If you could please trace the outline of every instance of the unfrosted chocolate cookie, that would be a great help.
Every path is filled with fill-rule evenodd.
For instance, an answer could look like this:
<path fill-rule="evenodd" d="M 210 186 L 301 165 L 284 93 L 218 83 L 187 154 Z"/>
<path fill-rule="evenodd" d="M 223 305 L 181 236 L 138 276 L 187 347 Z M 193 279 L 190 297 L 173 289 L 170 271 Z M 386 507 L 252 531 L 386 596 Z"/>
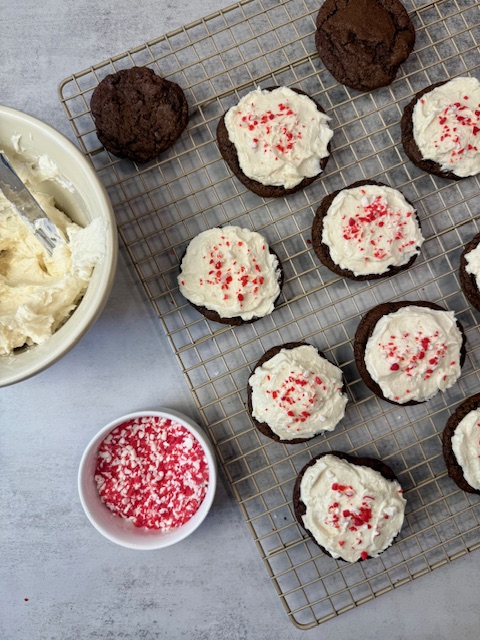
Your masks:
<path fill-rule="evenodd" d="M 176 141 L 186 127 L 188 120 L 188 105 L 182 89 L 176 84 L 157 75 L 152 69 L 145 67 L 132 67 L 107 76 L 102 80 L 93 92 L 90 105 L 100 142 L 114 155 L 143 163 L 154 159 Z"/>
<path fill-rule="evenodd" d="M 282 197 L 298 191 L 309 185 L 317 179 L 326 166 L 329 155 L 330 144 L 328 142 L 326 154 L 320 161 L 320 171 L 313 176 L 303 178 L 298 184 L 291 188 L 275 185 L 265 184 L 246 175 L 240 165 L 239 157 L 236 146 L 230 139 L 225 120 L 225 113 L 218 122 L 216 134 L 220 152 L 232 172 L 244 186 L 254 193 L 262 197 L 268 198 Z M 281 108 L 285 105 L 272 105 L 272 114 L 263 114 L 259 122 L 250 123 L 246 126 L 262 126 L 264 130 L 276 128 L 283 125 L 274 116 L 279 114 L 279 109 L 275 109 L 276 106 Z M 291 138 L 294 134 L 288 130 L 285 134 L 278 132 L 277 139 L 285 136 L 286 142 L 285 146 L 277 142 L 280 153 L 288 153 L 287 146 L 293 143 Z M 294 92 L 308 98 L 313 102 L 319 112 L 324 114 L 325 112 L 321 105 L 302 90 L 294 88 L 288 88 Z M 262 91 L 271 92 L 282 87 L 267 87 Z M 254 140 L 251 144 L 257 144 Z"/>
<path fill-rule="evenodd" d="M 415 42 L 415 30 L 406 10 L 399 0 L 326 0 L 317 14 L 315 41 L 318 53 L 325 66 L 340 83 L 360 91 L 368 91 L 390 84 L 394 79 L 401 63 L 405 61 L 411 52 Z"/>
<path fill-rule="evenodd" d="M 312 248 L 321 262 L 334 273 L 353 280 L 368 280 L 392 276 L 411 267 L 418 255 L 423 238 L 421 232 L 419 219 L 412 204 L 399 192 L 382 183 L 371 180 L 363 180 L 354 183 L 325 197 L 316 211 L 312 226 Z M 326 217 L 330 212 L 336 197 L 351 189 L 351 202 L 345 201 L 336 207 L 336 222 L 330 230 Z M 324 229 L 327 223 L 327 237 L 332 243 L 331 247 L 324 237 Z M 394 200 L 393 209 L 389 205 L 388 198 Z M 371 187 L 379 187 L 373 196 Z"/>
<path fill-rule="evenodd" d="M 474 308 L 480 311 L 480 293 L 474 273 L 468 273 L 466 269 L 467 265 L 467 255 L 475 249 L 477 248 L 480 242 L 480 232 L 474 236 L 474 237 L 465 247 L 460 259 L 459 276 L 461 287 L 467 299 Z"/>
<path fill-rule="evenodd" d="M 469 493 L 480 494 L 480 489 L 476 489 L 469 484 L 465 477 L 463 468 L 459 463 L 452 447 L 452 439 L 457 428 L 463 419 L 467 417 L 472 411 L 477 411 L 480 407 L 480 393 L 469 397 L 461 403 L 450 417 L 447 422 L 442 435 L 443 453 L 448 473 L 460 489 Z M 478 448 L 478 434 L 474 433 L 475 436 L 472 451 Z M 475 432 L 480 430 L 475 423 Z"/>

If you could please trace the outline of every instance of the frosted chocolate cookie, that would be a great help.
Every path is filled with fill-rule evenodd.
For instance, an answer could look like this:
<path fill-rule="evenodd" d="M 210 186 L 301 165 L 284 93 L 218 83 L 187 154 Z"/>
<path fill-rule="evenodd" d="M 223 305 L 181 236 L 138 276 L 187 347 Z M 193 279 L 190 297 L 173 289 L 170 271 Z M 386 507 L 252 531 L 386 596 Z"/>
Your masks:
<path fill-rule="evenodd" d="M 366 180 L 357 182 L 342 190 L 336 191 L 323 199 L 315 215 L 312 227 L 312 246 L 319 260 L 332 271 L 342 276 L 357 280 L 373 279 L 393 275 L 410 267 L 417 257 L 424 240 L 416 212 L 412 204 L 408 202 L 400 192 L 381 183 Z"/>
<path fill-rule="evenodd" d="M 340 558 L 348 562 L 354 562 L 378 556 L 393 543 L 403 525 L 406 501 L 402 494 L 402 489 L 391 468 L 379 460 L 372 458 L 358 458 L 342 452 L 334 451 L 320 454 L 304 467 L 297 478 L 293 494 L 293 504 L 297 520 L 323 551 L 334 558 Z"/>
<path fill-rule="evenodd" d="M 264 89 L 258 88 L 245 96 L 221 118 L 217 127 L 217 139 L 220 151 L 234 175 L 251 191 L 262 197 L 281 197 L 302 189 L 313 182 L 325 168 L 329 154 L 329 145 L 333 132 L 328 123 L 330 119 L 317 102 L 300 90 L 286 87 L 275 87 Z"/>
<path fill-rule="evenodd" d="M 405 107 L 401 122 L 402 144 L 406 154 L 412 162 L 424 171 L 442 177 L 456 180 L 478 174 L 480 170 L 480 82 L 474 77 L 460 77 L 449 81 L 434 84 L 417 93 L 409 104 Z"/>
<path fill-rule="evenodd" d="M 283 281 L 283 273 L 278 257 L 269 247 L 264 237 L 256 232 L 233 226 L 227 226 L 222 228 L 215 228 L 199 233 L 189 244 L 181 264 L 178 280 L 180 292 L 190 303 L 208 319 L 225 324 L 236 325 L 254 321 L 271 313 L 280 294 Z"/>
<path fill-rule="evenodd" d="M 461 287 L 469 303 L 480 312 L 480 233 L 477 233 L 474 237 L 465 247 L 460 259 L 459 276 Z"/>
<path fill-rule="evenodd" d="M 389 84 L 394 80 L 400 65 L 407 59 L 413 48 L 415 41 L 415 30 L 406 10 L 399 0 L 326 0 L 320 9 L 316 21 L 315 43 L 319 55 L 325 66 L 340 83 L 360 91 L 369 91 Z"/>
<path fill-rule="evenodd" d="M 462 402 L 446 423 L 443 433 L 443 453 L 449 475 L 462 490 L 471 493 L 480 494 L 480 394 L 475 394 Z"/>
<path fill-rule="evenodd" d="M 426 401 L 439 392 L 450 388 L 459 378 L 465 358 L 465 337 L 461 326 L 452 311 L 447 311 L 434 303 L 422 301 L 403 301 L 380 304 L 369 311 L 359 323 L 354 340 L 354 355 L 357 368 L 367 387 L 381 398 L 395 404 L 410 405 Z"/>
<path fill-rule="evenodd" d="M 152 69 L 145 67 L 134 67 L 119 71 L 104 78 L 93 92 L 90 105 L 97 131 L 98 138 L 108 151 L 121 158 L 127 158 L 142 163 L 152 160 L 172 145 L 179 137 L 188 124 L 188 105 L 183 91 L 178 85 L 159 76 Z"/>
<path fill-rule="evenodd" d="M 294 342 L 274 347 L 266 352 L 255 366 L 247 385 L 248 401 L 248 408 L 255 426 L 265 435 L 276 441 L 291 444 L 301 443 L 325 431 L 333 431 L 343 417 L 348 399 L 345 392 L 341 369 L 328 361 L 314 346 L 299 342 Z"/>

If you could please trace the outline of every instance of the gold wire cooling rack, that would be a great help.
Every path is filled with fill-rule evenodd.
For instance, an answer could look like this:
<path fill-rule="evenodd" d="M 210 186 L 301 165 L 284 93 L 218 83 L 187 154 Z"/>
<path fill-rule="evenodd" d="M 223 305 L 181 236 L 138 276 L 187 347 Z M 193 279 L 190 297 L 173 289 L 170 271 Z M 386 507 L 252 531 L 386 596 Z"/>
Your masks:
<path fill-rule="evenodd" d="M 317 0 L 246 0 L 64 79 L 59 95 L 82 149 L 93 163 L 113 202 L 121 239 L 164 327 L 257 546 L 290 619 L 300 628 L 312 627 L 480 547 L 480 500 L 459 490 L 447 476 L 441 452 L 441 432 L 450 413 L 463 398 L 480 390 L 480 351 L 479 316 L 469 306 L 459 288 L 457 272 L 462 246 L 480 229 L 480 192 L 478 176 L 455 183 L 426 175 L 407 161 L 399 143 L 401 110 L 415 92 L 432 83 L 460 75 L 479 75 L 480 8 L 473 0 L 448 0 L 431 3 L 405 2 L 417 30 L 416 47 L 391 86 L 362 95 L 338 84 L 325 69 L 314 50 L 315 17 L 321 3 Z M 331 116 L 334 132 L 331 157 L 323 177 L 304 191 L 284 199 L 264 200 L 245 190 L 230 173 L 217 148 L 214 132 L 220 115 L 257 84 L 297 86 L 316 98 Z M 323 555 L 296 523 L 290 502 L 296 474 L 311 457 L 328 448 L 381 458 L 393 467 L 403 486 L 408 503 L 406 521 L 398 540 L 378 558 L 350 565 Z M 420 298 L 440 303 L 456 312 L 467 334 L 468 355 L 461 379 L 453 388 L 423 404 L 410 407 L 388 406 L 367 391 L 353 363 L 352 338 L 361 315 L 380 301 Z M 370 282 L 347 281 L 331 273 L 317 262 L 310 245 L 310 229 L 315 209 L 326 194 L 363 178 L 378 179 L 400 189 L 416 207 L 427 239 L 414 267 L 391 278 Z M 190 239 L 202 230 L 229 222 L 262 232 L 281 259 L 286 274 L 281 303 L 271 316 L 248 325 L 231 328 L 206 321 L 180 297 L 176 280 L 180 259 Z M 348 383 L 349 402 L 344 421 L 332 434 L 315 438 L 310 444 L 285 446 L 263 437 L 253 426 L 246 411 L 246 384 L 253 365 L 270 346 L 306 339 L 342 368 Z M 105 75 L 133 65 L 146 65 L 183 86 L 190 106 L 190 124 L 178 142 L 155 162 L 139 166 L 109 155 L 98 142 L 89 109 L 91 92 Z"/>

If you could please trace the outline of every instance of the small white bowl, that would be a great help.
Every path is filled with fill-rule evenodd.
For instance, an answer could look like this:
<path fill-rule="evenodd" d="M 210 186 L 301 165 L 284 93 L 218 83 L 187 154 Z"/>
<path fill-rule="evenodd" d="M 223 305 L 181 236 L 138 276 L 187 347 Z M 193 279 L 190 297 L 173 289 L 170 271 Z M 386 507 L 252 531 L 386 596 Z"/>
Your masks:
<path fill-rule="evenodd" d="M 0 387 L 19 382 L 38 373 L 53 364 L 74 347 L 99 316 L 109 296 L 116 272 L 118 242 L 116 222 L 111 203 L 105 189 L 92 166 L 76 146 L 55 129 L 35 118 L 15 109 L 0 106 L 0 148 L 7 154 L 14 149 L 13 138 L 20 136 L 21 155 L 27 160 L 33 161 L 46 154 L 57 166 L 62 177 L 74 190 L 63 188 L 57 180 L 42 184 L 42 190 L 47 189 L 61 209 L 77 224 L 85 226 L 97 217 L 106 221 L 106 239 L 104 259 L 95 268 L 83 299 L 67 321 L 47 340 L 43 343 L 0 358 Z"/>
<path fill-rule="evenodd" d="M 78 476 L 78 489 L 81 503 L 88 518 L 97 530 L 110 540 L 125 547 L 141 550 L 149 550 L 167 547 L 182 540 L 195 531 L 207 516 L 215 496 L 217 477 L 216 459 L 212 444 L 199 426 L 186 416 L 173 410 L 163 408 L 157 411 L 140 411 L 123 416 L 109 423 L 90 441 L 81 459 Z M 140 417 L 154 417 L 170 419 L 180 423 L 192 433 L 202 446 L 205 453 L 209 471 L 209 482 L 205 497 L 197 511 L 185 524 L 166 532 L 137 527 L 130 521 L 117 516 L 101 501 L 94 478 L 99 447 L 109 432 L 125 422 Z"/>

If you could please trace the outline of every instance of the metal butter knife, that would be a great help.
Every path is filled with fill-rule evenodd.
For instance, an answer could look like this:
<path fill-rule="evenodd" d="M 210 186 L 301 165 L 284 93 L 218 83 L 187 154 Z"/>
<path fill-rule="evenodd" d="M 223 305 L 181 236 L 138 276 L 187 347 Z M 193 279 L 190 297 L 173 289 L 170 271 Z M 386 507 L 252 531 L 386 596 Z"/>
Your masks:
<path fill-rule="evenodd" d="M 17 174 L 4 154 L 0 151 L 0 189 L 13 206 L 18 214 L 31 229 L 34 234 L 50 254 L 57 245 L 66 242 L 57 227 L 48 217 L 44 211 Z"/>

